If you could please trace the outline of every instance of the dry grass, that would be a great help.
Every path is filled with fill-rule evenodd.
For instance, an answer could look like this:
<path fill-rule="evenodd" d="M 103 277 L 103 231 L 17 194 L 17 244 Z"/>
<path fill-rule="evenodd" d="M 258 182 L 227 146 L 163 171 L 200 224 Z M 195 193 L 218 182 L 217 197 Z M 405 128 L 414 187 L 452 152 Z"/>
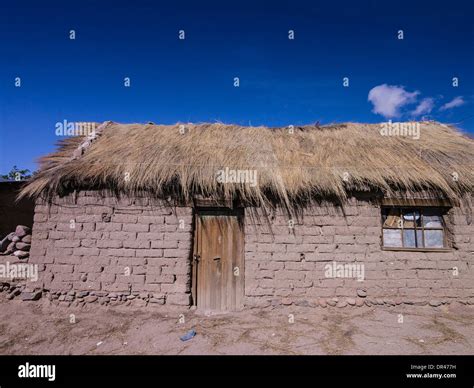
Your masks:
<path fill-rule="evenodd" d="M 20 196 L 49 196 L 81 188 L 109 189 L 130 194 L 146 193 L 158 196 L 167 196 L 174 193 L 188 201 L 196 194 L 219 198 L 236 198 L 266 206 L 275 200 L 289 207 L 316 197 L 334 197 L 344 201 L 349 190 L 374 190 L 390 193 L 399 191 L 413 193 L 423 190 L 446 198 L 458 200 L 473 189 L 474 141 L 454 129 L 438 123 L 420 123 L 422 136 L 418 140 L 408 137 L 381 136 L 379 124 L 346 124 L 318 127 L 296 127 L 292 135 L 287 128 L 247 127 L 219 124 L 186 124 L 184 134 L 180 133 L 180 125 L 108 124 L 99 138 L 78 159 L 72 159 L 72 153 L 85 138 L 72 138 L 61 141 L 58 151 L 42 158 L 40 171 L 24 189 Z M 237 170 L 257 170 L 258 181 L 254 187 L 247 183 L 221 184 L 216 179 L 217 171 L 226 168 Z M 460 179 L 453 179 L 454 172 Z M 127 173 L 131 179 L 124 179 Z"/>

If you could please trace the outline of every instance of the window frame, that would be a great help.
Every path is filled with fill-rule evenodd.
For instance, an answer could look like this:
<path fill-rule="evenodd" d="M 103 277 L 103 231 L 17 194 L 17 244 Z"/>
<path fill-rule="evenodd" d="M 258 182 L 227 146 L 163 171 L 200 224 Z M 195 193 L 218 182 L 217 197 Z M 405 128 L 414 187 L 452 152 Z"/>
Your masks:
<path fill-rule="evenodd" d="M 452 248 L 449 243 L 448 235 L 449 229 L 448 229 L 444 215 L 448 213 L 449 209 L 450 208 L 443 206 L 405 205 L 402 204 L 398 205 L 382 205 L 380 214 L 381 224 L 381 249 L 387 251 L 399 251 L 422 252 L 448 252 L 452 250 Z M 403 214 L 408 210 L 412 212 L 418 211 L 420 214 L 420 227 L 417 227 L 415 222 L 413 228 L 405 228 L 402 222 L 402 228 L 388 227 L 384 227 L 384 213 L 386 209 L 397 209 L 399 214 L 403 220 Z M 435 248 L 425 247 L 425 230 L 442 230 L 443 234 L 443 248 L 437 247 Z M 384 246 L 384 229 L 395 230 L 399 230 L 401 234 L 402 247 L 390 247 Z M 433 227 L 425 228 L 423 221 L 423 210 L 439 212 L 442 225 L 441 227 Z M 404 247 L 404 230 L 413 230 L 415 235 L 415 241 L 418 242 L 417 231 L 421 231 L 423 247 Z"/>

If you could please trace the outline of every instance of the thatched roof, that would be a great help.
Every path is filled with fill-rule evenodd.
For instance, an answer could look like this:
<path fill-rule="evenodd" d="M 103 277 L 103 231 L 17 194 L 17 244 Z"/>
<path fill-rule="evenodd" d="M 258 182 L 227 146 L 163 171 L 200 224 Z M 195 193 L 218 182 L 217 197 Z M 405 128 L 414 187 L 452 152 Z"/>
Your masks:
<path fill-rule="evenodd" d="M 435 122 L 420 122 L 420 139 L 409 136 L 381 136 L 381 124 L 356 124 L 352 123 L 324 126 L 314 126 L 274 128 L 217 124 L 178 124 L 174 125 L 134 124 L 129 125 L 106 122 L 88 140 L 84 137 L 67 138 L 60 141 L 58 151 L 40 159 L 40 170 L 20 195 L 49 197 L 76 189 L 111 189 L 116 192 L 134 194 L 145 192 L 156 196 L 169 195 L 170 191 L 188 199 L 197 194 L 214 197 L 238 198 L 264 204 L 276 199 L 287 205 L 314 197 L 334 197 L 344 201 L 349 191 L 377 191 L 385 193 L 426 191 L 450 199 L 458 199 L 467 193 L 471 196 L 474 180 L 474 141 L 451 127 Z M 222 183 L 216 179 L 218 170 L 256 170 L 257 180 L 254 185 L 248 182 Z"/>

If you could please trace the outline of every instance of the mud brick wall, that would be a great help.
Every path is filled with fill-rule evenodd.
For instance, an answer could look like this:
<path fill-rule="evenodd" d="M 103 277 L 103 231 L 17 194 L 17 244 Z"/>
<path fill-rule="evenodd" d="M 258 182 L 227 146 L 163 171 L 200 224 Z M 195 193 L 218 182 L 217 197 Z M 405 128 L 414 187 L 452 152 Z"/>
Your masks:
<path fill-rule="evenodd" d="M 247 208 L 245 212 L 245 303 L 248 308 L 282 304 L 294 304 L 306 306 L 340 306 L 389 304 L 430 304 L 434 306 L 453 301 L 474 304 L 474 227 L 469 216 L 457 208 L 451 209 L 448 219 L 453 238 L 453 248 L 446 252 L 420 252 L 384 251 L 381 247 L 381 206 L 366 201 L 351 199 L 344 209 L 328 204 L 307 208 L 291 220 L 281 211 L 277 211 L 266 220 L 259 209 Z M 39 265 L 39 284 L 27 284 L 32 288 L 43 288 L 47 297 L 55 303 L 80 305 L 95 302 L 112 305 L 125 303 L 136 306 L 183 305 L 190 305 L 192 238 L 192 208 L 172 207 L 163 202 L 156 202 L 146 198 L 118 199 L 112 196 L 100 196 L 95 192 L 85 191 L 73 196 L 55 198 L 52 204 L 38 202 L 35 211 L 30 263 Z M 354 278 L 329 278 L 325 276 L 325 264 L 363 263 L 365 279 L 361 282 Z M 458 269 L 458 276 L 454 275 L 453 267 Z"/>
<path fill-rule="evenodd" d="M 129 199 L 117 199 L 111 196 L 99 196 L 96 192 L 84 191 L 75 196 L 54 199 L 51 205 L 40 201 L 36 203 L 30 263 L 39 265 L 40 286 L 47 290 L 46 294 L 53 302 L 82 304 L 97 301 L 103 304 L 114 304 L 125 303 L 139 306 L 153 304 L 190 305 L 190 255 L 192 251 L 192 208 L 171 207 L 162 202 L 153 202 L 147 198 Z"/>
<path fill-rule="evenodd" d="M 247 306 L 264 306 L 279 304 L 288 304 L 329 306 L 395 304 L 428 304 L 435 306 L 455 300 L 465 303 L 474 303 L 474 227 L 469 217 L 458 208 L 451 209 L 447 217 L 453 234 L 453 249 L 448 252 L 424 252 L 384 251 L 381 247 L 381 206 L 353 198 L 343 210 L 328 204 L 307 209 L 302 216 L 293 218 L 294 228 L 289 227 L 288 217 L 281 212 L 275 212 L 268 223 L 257 209 L 246 209 L 245 226 L 245 297 Z M 326 278 L 325 265 L 334 261 L 339 264 L 350 263 L 364 264 L 365 280 L 361 282 L 354 278 Z M 459 276 L 454 276 L 453 267 L 458 268 Z"/>

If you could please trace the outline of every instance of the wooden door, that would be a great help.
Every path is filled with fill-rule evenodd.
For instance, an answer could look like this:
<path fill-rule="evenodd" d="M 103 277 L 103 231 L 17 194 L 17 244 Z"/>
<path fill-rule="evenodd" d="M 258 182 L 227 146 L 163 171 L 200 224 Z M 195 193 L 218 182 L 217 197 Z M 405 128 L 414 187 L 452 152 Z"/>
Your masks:
<path fill-rule="evenodd" d="M 242 211 L 206 210 L 198 210 L 196 215 L 193 275 L 194 283 L 193 291 L 196 305 L 200 309 L 222 311 L 230 311 L 237 310 L 242 307 L 244 292 L 244 250 L 243 215 Z"/>

